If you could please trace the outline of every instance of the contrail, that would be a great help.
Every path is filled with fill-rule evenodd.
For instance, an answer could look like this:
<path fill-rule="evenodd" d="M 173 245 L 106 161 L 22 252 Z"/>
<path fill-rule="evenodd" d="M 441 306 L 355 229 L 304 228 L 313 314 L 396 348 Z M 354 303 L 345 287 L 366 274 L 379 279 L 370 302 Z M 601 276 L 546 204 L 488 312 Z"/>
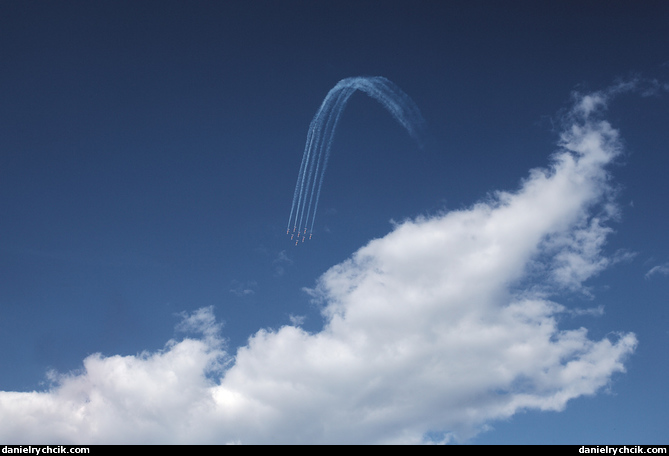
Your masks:
<path fill-rule="evenodd" d="M 348 100 L 355 91 L 359 90 L 378 101 L 408 132 L 421 146 L 421 134 L 425 123 L 418 108 L 408 95 L 385 77 L 354 77 L 341 80 L 328 93 L 311 122 L 294 193 L 286 234 L 291 234 L 291 223 L 293 226 L 291 240 L 297 232 L 296 246 L 301 236 L 304 240 L 308 230 L 311 238 L 323 181 L 329 158 L 335 130 Z"/>

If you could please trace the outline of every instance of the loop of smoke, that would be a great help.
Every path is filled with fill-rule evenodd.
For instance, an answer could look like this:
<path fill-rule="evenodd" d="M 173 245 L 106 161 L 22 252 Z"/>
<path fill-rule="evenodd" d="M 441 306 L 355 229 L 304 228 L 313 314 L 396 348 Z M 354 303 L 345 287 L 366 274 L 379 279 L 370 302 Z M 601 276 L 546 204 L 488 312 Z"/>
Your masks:
<path fill-rule="evenodd" d="M 341 80 L 330 90 L 313 119 L 310 126 L 294 193 L 287 229 L 290 234 L 290 225 L 294 224 L 293 231 L 298 237 L 306 235 L 308 224 L 310 234 L 312 233 L 321 190 L 333 140 L 334 133 L 342 113 L 350 97 L 355 91 L 360 90 L 376 100 L 403 126 L 420 145 L 420 131 L 423 127 L 424 121 L 418 108 L 408 95 L 388 79 L 378 77 L 354 77 Z"/>

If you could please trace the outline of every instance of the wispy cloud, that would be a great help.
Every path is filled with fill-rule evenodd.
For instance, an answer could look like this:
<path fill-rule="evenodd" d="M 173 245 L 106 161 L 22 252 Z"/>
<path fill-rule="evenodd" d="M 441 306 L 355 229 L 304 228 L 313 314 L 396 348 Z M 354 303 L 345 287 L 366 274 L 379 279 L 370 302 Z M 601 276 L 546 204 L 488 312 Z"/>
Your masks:
<path fill-rule="evenodd" d="M 567 309 L 554 301 L 562 292 L 583 291 L 584 282 L 612 263 L 603 250 L 615 206 L 607 167 L 621 152 L 618 132 L 598 116 L 614 90 L 578 97 L 549 168 L 532 170 L 516 191 L 497 191 L 492 198 L 466 209 L 400 223 L 385 237 L 371 241 L 349 259 L 327 271 L 310 292 L 322 307 L 325 324 L 319 333 L 309 333 L 295 325 L 256 332 L 232 359 L 224 350 L 211 308 L 185 317 L 185 327 L 200 330 L 204 336 L 169 342 L 162 351 L 134 356 L 88 356 L 81 372 L 62 376 L 48 392 L 0 392 L 0 440 L 11 443 L 421 443 L 438 434 L 443 440 L 466 439 L 483 430 L 490 421 L 509 417 L 522 410 L 563 410 L 570 400 L 595 393 L 610 382 L 612 374 L 624 371 L 624 359 L 634 351 L 637 341 L 631 332 L 597 340 L 589 339 L 586 329 L 560 330 L 556 316 Z"/>
<path fill-rule="evenodd" d="M 570 309 L 566 310 L 569 314 L 575 317 L 582 316 L 592 316 L 596 317 L 604 315 L 604 305 L 600 305 L 595 308 L 588 308 L 584 309 L 582 308 L 578 308 Z"/>
<path fill-rule="evenodd" d="M 281 250 L 277 255 L 275 259 L 273 260 L 273 264 L 275 268 L 275 275 L 280 276 L 285 272 L 285 267 L 293 264 L 293 260 L 289 258 L 285 250 Z"/>
<path fill-rule="evenodd" d="M 257 282 L 253 281 L 240 282 L 234 279 L 231 283 L 231 287 L 229 291 L 236 296 L 241 297 L 250 295 L 255 294 L 255 290 L 257 287 Z"/>
<path fill-rule="evenodd" d="M 289 314 L 289 319 L 292 325 L 295 326 L 299 326 L 303 325 L 306 320 L 306 316 L 300 316 L 291 314 L 290 316 Z"/>
<path fill-rule="evenodd" d="M 665 263 L 661 265 L 658 265 L 650 269 L 645 275 L 645 279 L 650 279 L 652 276 L 660 274 L 663 275 L 669 275 L 669 263 Z"/>

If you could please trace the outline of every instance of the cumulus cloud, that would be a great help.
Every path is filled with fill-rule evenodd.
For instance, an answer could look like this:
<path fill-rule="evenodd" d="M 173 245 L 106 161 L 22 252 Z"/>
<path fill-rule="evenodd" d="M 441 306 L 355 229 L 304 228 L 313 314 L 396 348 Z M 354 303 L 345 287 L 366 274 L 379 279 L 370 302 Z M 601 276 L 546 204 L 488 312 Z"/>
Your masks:
<path fill-rule="evenodd" d="M 563 292 L 584 291 L 584 282 L 614 262 L 602 252 L 611 229 L 606 224 L 616 213 L 607 166 L 621 153 L 617 131 L 598 116 L 612 92 L 600 92 L 578 98 L 549 167 L 532 170 L 516 191 L 499 191 L 471 208 L 399 223 L 388 235 L 368 243 L 344 262 L 329 269 L 309 292 L 322 305 L 323 330 L 311 334 L 294 323 L 275 330 L 260 330 L 232 355 L 226 352 L 211 308 L 185 316 L 183 327 L 203 334 L 168 343 L 162 351 L 131 356 L 88 356 L 81 371 L 58 377 L 50 390 L 39 392 L 0 392 L 0 440 L 13 443 L 422 443 L 437 435 L 443 441 L 466 439 L 483 430 L 490 421 L 506 418 L 526 409 L 562 411 L 570 400 L 599 391 L 618 372 L 624 372 L 624 362 L 638 343 L 633 333 L 621 333 L 599 340 L 590 339 L 585 328 L 566 330 L 557 327 L 560 314 L 573 312 L 554 301 Z"/>

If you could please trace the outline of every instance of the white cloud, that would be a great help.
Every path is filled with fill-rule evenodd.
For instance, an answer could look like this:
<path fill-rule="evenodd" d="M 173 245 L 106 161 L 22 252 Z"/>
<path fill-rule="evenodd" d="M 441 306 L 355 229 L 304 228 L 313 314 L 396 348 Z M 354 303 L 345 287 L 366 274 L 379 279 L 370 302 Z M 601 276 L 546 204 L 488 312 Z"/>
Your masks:
<path fill-rule="evenodd" d="M 228 291 L 236 296 L 241 297 L 247 296 L 255 294 L 255 288 L 257 288 L 257 281 L 248 281 L 244 283 L 240 282 L 236 280 L 232 280 L 231 284 L 232 288 Z"/>
<path fill-rule="evenodd" d="M 282 276 L 285 271 L 285 265 L 292 265 L 293 261 L 287 256 L 286 250 L 283 250 L 278 253 L 277 257 L 272 261 L 275 267 L 275 276 Z"/>
<path fill-rule="evenodd" d="M 669 275 L 669 263 L 664 263 L 664 264 L 656 266 L 652 268 L 645 274 L 645 279 L 649 279 L 654 275 L 660 274 L 665 275 Z"/>
<path fill-rule="evenodd" d="M 574 317 L 583 316 L 595 316 L 595 317 L 604 315 L 604 305 L 600 305 L 595 308 L 585 308 L 587 309 L 580 308 L 576 308 L 567 310 L 568 313 Z"/>
<path fill-rule="evenodd" d="M 290 316 L 289 314 L 289 319 L 292 325 L 295 326 L 299 326 L 303 325 L 306 320 L 306 316 L 302 315 L 303 316 L 299 316 L 291 314 Z"/>
<path fill-rule="evenodd" d="M 631 332 L 600 340 L 589 340 L 586 328 L 559 330 L 556 316 L 569 310 L 548 299 L 563 291 L 584 291 L 583 282 L 613 262 L 601 252 L 610 229 L 605 223 L 614 214 L 609 176 L 605 168 L 620 152 L 617 132 L 606 122 L 593 118 L 606 104 L 606 92 L 580 98 L 549 169 L 533 169 L 516 192 L 496 192 L 491 199 L 467 209 L 401 223 L 387 236 L 369 242 L 346 261 L 327 270 L 310 293 L 321 302 L 325 325 L 318 334 L 293 326 L 257 331 L 232 359 L 225 352 L 210 308 L 185 317 L 184 328 L 198 328 L 204 336 L 169 342 L 162 351 L 131 356 L 88 356 L 81 372 L 62 376 L 48 392 L 0 392 L 0 441 L 14 443 L 421 443 L 430 434 L 448 440 L 472 437 L 493 420 L 507 418 L 524 409 L 562 410 L 570 399 L 593 394 L 610 382 L 612 374 L 624 371 L 623 360 L 634 351 L 637 341 Z"/>

